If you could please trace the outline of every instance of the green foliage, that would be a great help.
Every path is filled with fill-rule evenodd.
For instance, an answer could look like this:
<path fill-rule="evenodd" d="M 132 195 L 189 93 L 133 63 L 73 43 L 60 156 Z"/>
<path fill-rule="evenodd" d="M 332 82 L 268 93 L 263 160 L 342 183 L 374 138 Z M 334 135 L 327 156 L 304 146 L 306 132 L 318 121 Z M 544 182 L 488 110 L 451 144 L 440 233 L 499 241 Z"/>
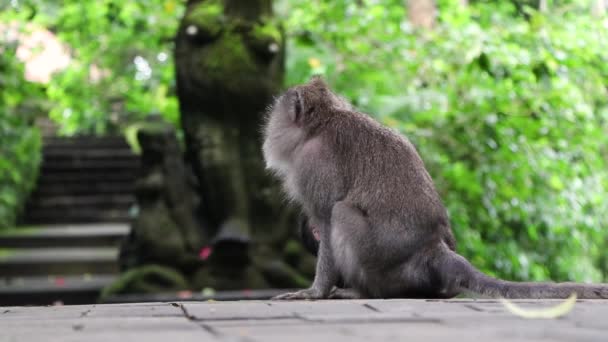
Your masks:
<path fill-rule="evenodd" d="M 51 104 L 50 117 L 59 124 L 60 132 L 65 134 L 86 133 L 101 134 L 119 130 L 124 124 L 139 120 L 144 116 L 153 113 L 161 113 L 169 122 L 178 123 L 178 104 L 174 93 L 173 48 L 173 37 L 183 10 L 183 2 L 176 0 L 148 0 L 126 1 L 111 0 L 97 1 L 79 1 L 75 0 L 61 1 L 25 0 L 9 2 L 13 5 L 0 5 L 0 11 L 3 6 L 8 7 L 0 16 L 0 21 L 17 23 L 23 27 L 27 24 L 50 29 L 69 48 L 71 59 L 69 66 L 55 75 L 46 86 L 46 93 Z"/>
<path fill-rule="evenodd" d="M 175 292 L 188 289 L 189 287 L 188 281 L 179 271 L 169 267 L 153 264 L 147 265 L 131 269 L 121 274 L 119 278 L 111 284 L 104 288 L 101 293 L 99 301 L 102 302 L 114 295 L 133 293 L 147 293 L 170 292 Z"/>
<path fill-rule="evenodd" d="M 0 45 L 0 230 L 13 227 L 28 195 L 33 188 L 37 177 L 40 160 L 41 139 L 39 131 L 31 125 L 41 97 L 40 90 L 35 85 L 24 82 L 22 66 L 16 62 L 14 45 L 5 42 Z"/>
<path fill-rule="evenodd" d="M 167 124 L 161 121 L 162 122 L 138 122 L 125 127 L 124 132 L 124 136 L 131 149 L 134 153 L 139 155 L 142 151 L 138 138 L 138 133 L 143 130 L 153 133 L 159 133 L 167 131 Z"/>
<path fill-rule="evenodd" d="M 304 0 L 280 3 L 288 21 L 290 39 L 288 67 L 289 84 L 304 82 L 312 73 L 322 73 L 338 91 L 385 123 L 404 132 L 418 147 L 448 208 L 459 245 L 457 249 L 485 272 L 512 279 L 606 281 L 606 229 L 608 177 L 607 153 L 608 139 L 608 20 L 590 17 L 588 9 L 572 10 L 556 7 L 542 14 L 528 7 L 526 17 L 517 15 L 516 7 L 510 2 L 478 2 L 465 8 L 456 0 L 440 1 L 438 24 L 433 30 L 416 30 L 408 24 L 403 1 L 317 1 L 312 4 Z"/>
<path fill-rule="evenodd" d="M 119 130 L 126 124 L 140 119 L 149 113 L 162 113 L 167 120 L 174 123 L 178 122 L 178 106 L 174 91 L 172 51 L 172 40 L 184 5 L 177 0 L 131 1 L 58 1 L 26 0 L 0 3 L 0 108 L 0 228 L 12 227 L 35 183 L 40 162 L 41 139 L 38 129 L 33 126 L 33 120 L 42 105 L 64 134 L 87 133 L 106 133 Z M 18 44 L 24 42 L 23 38 L 40 29 L 47 29 L 54 32 L 69 52 L 71 60 L 67 68 L 55 74 L 46 85 L 36 85 L 25 80 L 23 67 L 16 57 L 15 51 Z"/>

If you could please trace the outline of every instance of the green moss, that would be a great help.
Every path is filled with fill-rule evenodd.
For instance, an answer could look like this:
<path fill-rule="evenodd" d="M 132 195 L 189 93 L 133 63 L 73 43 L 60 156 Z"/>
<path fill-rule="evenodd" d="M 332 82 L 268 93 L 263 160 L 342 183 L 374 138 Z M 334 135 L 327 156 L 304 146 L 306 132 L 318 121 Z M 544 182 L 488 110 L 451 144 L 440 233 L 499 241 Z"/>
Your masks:
<path fill-rule="evenodd" d="M 216 0 L 209 0 L 199 5 L 188 13 L 187 19 L 193 23 L 201 23 L 206 22 L 210 18 L 215 18 L 223 15 L 223 6 L 220 1 Z"/>
<path fill-rule="evenodd" d="M 23 226 L 19 227 L 12 227 L 7 229 L 1 230 L 0 231 L 0 236 L 29 236 L 34 235 L 42 230 L 43 229 L 39 227 L 29 226 Z"/>
<path fill-rule="evenodd" d="M 125 128 L 124 133 L 125 139 L 135 154 L 141 154 L 141 147 L 138 140 L 137 135 L 139 131 L 145 131 L 153 134 L 156 133 L 158 134 L 163 133 L 171 129 L 171 126 L 163 122 L 139 122 L 128 126 L 129 127 Z"/>
<path fill-rule="evenodd" d="M 244 44 L 241 36 L 233 32 L 226 32 L 219 40 L 207 49 L 205 58 L 200 58 L 200 70 L 205 70 L 205 73 L 215 73 L 217 77 L 221 77 L 228 80 L 233 79 L 238 82 L 242 75 L 257 74 L 258 69 L 253 61 Z"/>
<path fill-rule="evenodd" d="M 188 25 L 195 25 L 198 29 L 195 36 L 190 37 L 195 43 L 191 46 L 195 49 L 189 53 L 187 58 L 196 62 L 195 66 L 189 70 L 194 73 L 200 73 L 200 75 L 192 75 L 193 79 L 207 80 L 212 79 L 222 81 L 222 85 L 228 90 L 235 93 L 241 91 L 244 84 L 258 84 L 258 79 L 267 77 L 268 68 L 276 55 L 281 52 L 282 32 L 276 22 L 268 18 L 261 18 L 261 22 L 247 20 L 243 18 L 227 16 L 223 13 L 224 9 L 221 2 L 212 0 L 200 4 L 192 8 L 186 16 L 183 24 L 186 30 L 184 34 L 188 35 Z"/>
<path fill-rule="evenodd" d="M 301 245 L 298 241 L 294 240 L 289 240 L 285 245 L 284 250 L 284 254 L 289 255 L 297 255 L 301 253 L 302 249 Z"/>
<path fill-rule="evenodd" d="M 0 248 L 0 259 L 5 259 L 11 255 L 13 250 L 5 248 Z"/>
<path fill-rule="evenodd" d="M 208 267 L 202 268 L 195 273 L 192 278 L 193 289 L 199 291 L 205 288 L 211 288 L 217 290 L 229 290 L 252 289 L 261 289 L 268 288 L 270 284 L 266 282 L 261 272 L 254 267 L 250 266 L 243 268 L 238 268 L 218 267 L 215 265 L 209 265 Z"/>
<path fill-rule="evenodd" d="M 124 273 L 113 283 L 103 289 L 100 298 L 101 303 L 111 295 L 134 293 L 147 293 L 176 291 L 188 289 L 189 285 L 185 277 L 178 271 L 168 267 L 157 265 L 147 265 L 141 267 L 135 268 Z"/>
<path fill-rule="evenodd" d="M 262 273 L 269 284 L 276 288 L 305 288 L 310 286 L 311 281 L 305 277 L 289 265 L 280 260 L 273 260 L 261 263 L 260 266 Z"/>
<path fill-rule="evenodd" d="M 223 6 L 220 1 L 208 1 L 199 5 L 189 12 L 186 17 L 185 22 L 196 26 L 207 35 L 218 35 L 225 21 L 225 18 L 223 12 Z"/>
<path fill-rule="evenodd" d="M 277 43 L 281 42 L 282 38 L 282 34 L 279 28 L 275 23 L 271 22 L 266 22 L 263 24 L 258 24 L 253 27 L 252 34 L 252 38 L 259 40 L 266 40 L 271 39 Z"/>

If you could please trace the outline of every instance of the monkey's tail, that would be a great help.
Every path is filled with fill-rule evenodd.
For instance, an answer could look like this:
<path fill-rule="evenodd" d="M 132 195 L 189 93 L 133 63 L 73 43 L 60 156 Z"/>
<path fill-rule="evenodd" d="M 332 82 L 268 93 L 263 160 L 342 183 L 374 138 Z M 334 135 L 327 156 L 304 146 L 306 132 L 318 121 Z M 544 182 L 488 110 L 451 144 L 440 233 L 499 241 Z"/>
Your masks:
<path fill-rule="evenodd" d="M 572 293 L 576 293 L 578 299 L 597 299 L 608 298 L 608 284 L 557 283 L 545 282 L 517 282 L 507 281 L 490 277 L 479 271 L 464 258 L 446 247 L 441 251 L 442 257 L 438 258 L 439 275 L 444 281 L 445 288 L 452 292 L 472 292 L 484 296 L 495 298 L 507 298 L 511 299 L 568 298 Z"/>

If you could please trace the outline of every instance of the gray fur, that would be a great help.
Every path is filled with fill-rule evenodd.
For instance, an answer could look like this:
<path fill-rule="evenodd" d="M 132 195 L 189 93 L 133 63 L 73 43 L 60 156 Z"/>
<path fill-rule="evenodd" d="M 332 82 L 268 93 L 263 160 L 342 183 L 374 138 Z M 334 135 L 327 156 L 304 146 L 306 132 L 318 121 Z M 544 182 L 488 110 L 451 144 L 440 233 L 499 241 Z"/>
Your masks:
<path fill-rule="evenodd" d="M 282 179 L 285 191 L 291 199 L 299 204 L 308 218 L 310 226 L 318 227 L 320 235 L 316 276 L 311 288 L 279 296 L 278 299 L 316 299 L 343 296 L 343 292 L 333 288 L 340 278 L 362 297 L 375 298 L 405 297 L 448 298 L 466 291 L 492 297 L 521 298 L 565 298 L 575 291 L 579 298 L 608 298 L 608 285 L 588 285 L 568 283 L 516 283 L 491 278 L 479 272 L 466 259 L 455 253 L 455 243 L 446 211 L 430 177 L 413 145 L 402 135 L 381 125 L 366 115 L 358 112 L 344 100 L 333 94 L 320 78 L 314 78 L 307 84 L 294 87 L 278 98 L 270 110 L 264 129 L 265 138 L 263 150 L 267 166 Z"/>

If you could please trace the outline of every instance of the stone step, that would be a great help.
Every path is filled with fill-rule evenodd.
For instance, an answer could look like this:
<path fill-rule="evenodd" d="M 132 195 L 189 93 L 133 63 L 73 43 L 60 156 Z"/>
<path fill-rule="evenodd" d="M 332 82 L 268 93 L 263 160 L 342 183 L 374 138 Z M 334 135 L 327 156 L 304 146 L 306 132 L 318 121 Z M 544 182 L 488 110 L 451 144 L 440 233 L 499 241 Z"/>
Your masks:
<path fill-rule="evenodd" d="M 75 158 L 69 159 L 47 158 L 46 157 L 41 166 L 42 172 L 49 172 L 65 170 L 74 171 L 85 172 L 96 169 L 106 172 L 111 172 L 115 170 L 124 170 L 135 171 L 140 169 L 140 161 L 137 159 L 104 159 L 100 160 L 96 159 L 91 159 Z"/>
<path fill-rule="evenodd" d="M 140 169 L 140 158 L 131 151 L 123 136 L 108 136 L 102 137 L 79 136 L 70 138 L 52 137 L 44 137 L 43 142 L 43 160 L 35 191 L 31 195 L 26 206 L 25 217 L 21 219 L 21 223 L 34 224 L 96 222 L 126 222 L 130 220 L 129 211 L 134 201 L 134 184 Z"/>
<path fill-rule="evenodd" d="M 129 213 L 135 201 L 134 196 L 130 194 L 119 195 L 115 194 L 96 195 L 68 196 L 39 197 L 35 196 L 31 198 L 26 207 L 27 216 L 23 223 L 30 224 L 75 223 L 86 222 L 127 222 L 131 219 Z"/>
<path fill-rule="evenodd" d="M 0 231 L 0 248 L 19 248 L 68 247 L 87 247 L 118 246 L 124 237 L 128 235 L 130 229 L 128 224 L 90 224 L 68 225 L 52 225 L 36 227 L 20 228 L 8 231 Z"/>
<path fill-rule="evenodd" d="M 119 270 L 117 262 L 118 258 L 118 248 L 114 247 L 99 247 L 97 248 L 39 248 L 17 249 L 8 248 L 0 249 L 0 274 L 4 277 L 32 276 L 37 275 L 71 275 L 94 274 L 117 274 Z"/>
<path fill-rule="evenodd" d="M 68 195 L 78 196 L 79 195 L 102 194 L 110 194 L 129 195 L 134 193 L 134 183 L 130 181 L 128 182 L 117 182 L 68 182 L 60 184 L 54 183 L 41 183 L 32 196 L 35 197 L 46 197 Z"/>
<path fill-rule="evenodd" d="M 23 224 L 48 224 L 71 223 L 113 222 L 121 223 L 122 222 L 128 222 L 132 219 L 127 208 L 117 209 L 76 208 L 68 210 L 59 210 L 51 208 L 44 209 L 26 209 L 27 215 L 23 220 Z"/>
<path fill-rule="evenodd" d="M 134 182 L 138 173 L 131 170 L 126 171 L 122 170 L 112 172 L 92 170 L 88 170 L 84 172 L 81 170 L 69 171 L 71 170 L 65 170 L 61 172 L 47 173 L 41 173 L 38 182 L 41 187 L 47 184 L 82 183 L 95 183 L 118 182 Z"/>
<path fill-rule="evenodd" d="M 81 136 L 79 137 L 71 137 L 67 138 L 59 137 L 48 137 L 44 138 L 43 143 L 44 150 L 51 149 L 71 149 L 75 150 L 82 149 L 90 149 L 115 148 L 130 149 L 130 148 L 123 136 L 109 136 L 101 137 Z"/>
<path fill-rule="evenodd" d="M 105 184 L 123 184 L 134 183 L 136 179 L 135 174 L 131 172 L 125 173 L 118 172 L 101 174 L 90 172 L 80 172 L 78 173 L 43 174 L 39 176 L 37 187 L 43 187 L 50 185 L 60 186 L 65 185 L 67 188 L 73 184 L 88 184 L 92 186 L 101 186 Z"/>
<path fill-rule="evenodd" d="M 38 208 L 49 208 L 68 207 L 73 210 L 77 210 L 82 207 L 92 207 L 100 209 L 114 208 L 128 210 L 135 200 L 134 196 L 130 194 L 112 194 L 99 194 L 76 196 L 72 196 L 68 195 L 64 196 L 54 196 L 34 197 L 28 205 L 29 210 L 34 210 Z"/>
<path fill-rule="evenodd" d="M 44 156 L 48 158 L 61 159 L 67 158 L 72 159 L 72 158 L 95 159 L 117 158 L 124 159 L 139 159 L 139 156 L 134 153 L 130 148 L 110 148 L 103 147 L 99 148 L 74 149 L 60 148 L 44 148 Z"/>
<path fill-rule="evenodd" d="M 102 274 L 92 275 L 86 274 L 84 275 L 79 275 L 59 277 L 49 276 L 11 277 L 0 277 L 0 306 L 19 305 L 50 305 L 59 302 L 63 304 L 86 304 L 95 303 L 102 289 L 113 282 L 117 276 L 113 274 Z"/>

